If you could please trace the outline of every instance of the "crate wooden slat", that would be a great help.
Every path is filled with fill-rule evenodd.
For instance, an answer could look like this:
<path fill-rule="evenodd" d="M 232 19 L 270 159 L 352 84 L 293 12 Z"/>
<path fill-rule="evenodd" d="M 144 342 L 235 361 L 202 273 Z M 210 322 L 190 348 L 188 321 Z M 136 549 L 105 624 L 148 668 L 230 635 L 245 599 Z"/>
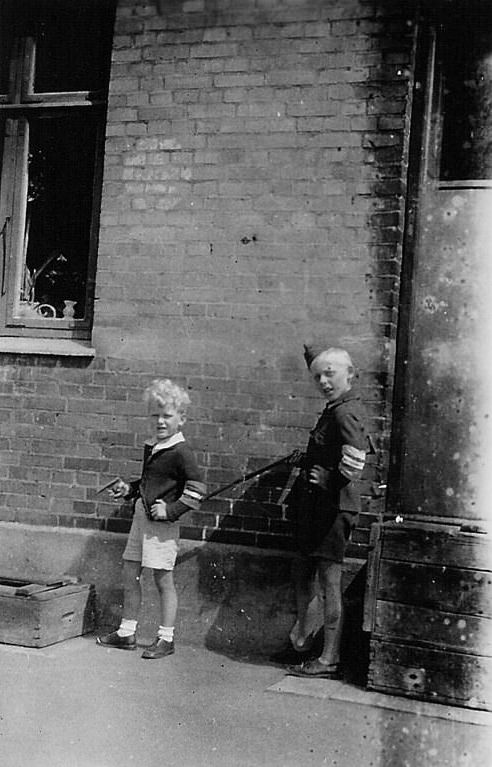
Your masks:
<path fill-rule="evenodd" d="M 410 605 L 377 600 L 375 613 L 374 634 L 381 637 L 390 636 L 398 640 L 417 642 L 431 646 L 436 645 L 448 648 L 453 651 L 492 657 L 492 623 L 490 619 L 479 616 L 449 612 Z"/>
<path fill-rule="evenodd" d="M 380 527 L 382 534 L 382 556 L 386 559 L 392 559 L 403 562 L 415 562 L 433 564 L 438 563 L 442 566 L 449 566 L 481 569 L 489 571 L 492 567 L 492 555 L 491 536 L 487 534 L 462 532 L 459 527 L 454 526 L 417 523 L 401 525 L 393 523 L 385 523 Z"/>
<path fill-rule="evenodd" d="M 447 566 L 389 561 L 384 559 L 384 553 L 380 561 L 378 591 L 378 598 L 413 605 L 420 605 L 428 608 L 468 614 L 484 615 L 492 618 L 492 573 L 478 570 L 461 569 Z"/>

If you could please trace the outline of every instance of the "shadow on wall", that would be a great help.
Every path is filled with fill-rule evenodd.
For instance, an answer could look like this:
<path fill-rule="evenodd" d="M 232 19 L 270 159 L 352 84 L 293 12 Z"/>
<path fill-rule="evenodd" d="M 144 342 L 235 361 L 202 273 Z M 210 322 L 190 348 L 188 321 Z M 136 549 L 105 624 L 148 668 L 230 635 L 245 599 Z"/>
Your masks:
<path fill-rule="evenodd" d="M 294 606 L 293 593 L 290 581 L 290 557 L 270 555 L 262 557 L 258 555 L 253 556 L 247 551 L 224 551 L 211 544 L 204 546 L 199 555 L 199 588 L 204 607 L 212 608 L 213 619 L 208 625 L 204 639 L 205 646 L 209 649 L 236 657 L 256 657 L 269 656 L 282 646 L 294 621 Z"/>
<path fill-rule="evenodd" d="M 291 576 L 292 553 L 272 550 L 246 549 L 231 551 L 213 544 L 215 539 L 222 540 L 222 528 L 218 528 L 198 555 L 198 584 L 203 604 L 214 605 L 213 617 L 204 638 L 205 646 L 211 650 L 236 657 L 265 659 L 289 645 L 288 634 L 295 621 L 295 596 Z M 344 678 L 354 684 L 366 685 L 369 659 L 369 636 L 362 631 L 363 608 L 367 566 L 355 563 L 344 568 L 344 610 L 345 618 L 341 658 Z M 288 469 L 284 468 L 259 478 L 254 487 L 247 488 L 232 511 L 240 504 L 254 505 L 257 514 L 263 508 L 263 522 L 279 522 L 278 516 L 269 517 L 270 504 L 278 500 L 278 496 L 287 479 Z M 323 643 L 323 628 L 315 636 L 314 654 L 320 655 Z M 226 530 L 231 530 L 231 519 L 225 519 Z M 282 514 L 281 507 L 276 506 L 276 515 Z M 292 526 L 287 513 L 285 522 Z M 259 498 L 267 500 L 263 504 Z"/>
<path fill-rule="evenodd" d="M 210 649 L 235 656 L 268 656 L 282 647 L 295 618 L 295 603 L 291 577 L 292 545 L 290 524 L 277 502 L 291 470 L 285 465 L 281 465 L 274 470 L 260 476 L 240 492 L 231 503 L 231 512 L 221 517 L 218 528 L 209 532 L 207 543 L 201 551 L 199 561 L 199 589 L 204 600 L 217 605 L 215 617 L 205 636 L 205 645 Z M 250 536 L 253 548 L 221 546 L 216 544 L 240 539 L 241 535 Z M 278 538 L 278 548 L 274 547 L 276 534 Z"/>
<path fill-rule="evenodd" d="M 238 558 L 237 553 L 219 559 L 215 550 L 206 548 L 200 553 L 199 578 L 204 604 L 214 605 L 213 618 L 203 640 L 208 649 L 236 658 L 266 660 L 279 651 L 289 646 L 288 634 L 295 620 L 294 592 L 290 580 L 290 558 L 280 562 L 271 558 L 268 563 L 251 561 L 246 553 Z M 342 675 L 345 681 L 362 686 L 366 685 L 369 662 L 369 635 L 362 631 L 363 604 L 366 573 L 365 565 L 354 575 L 353 571 L 346 572 L 346 586 L 344 590 L 344 612 L 345 618 L 341 654 Z M 321 654 L 323 643 L 323 627 L 315 635 L 313 656 Z"/>

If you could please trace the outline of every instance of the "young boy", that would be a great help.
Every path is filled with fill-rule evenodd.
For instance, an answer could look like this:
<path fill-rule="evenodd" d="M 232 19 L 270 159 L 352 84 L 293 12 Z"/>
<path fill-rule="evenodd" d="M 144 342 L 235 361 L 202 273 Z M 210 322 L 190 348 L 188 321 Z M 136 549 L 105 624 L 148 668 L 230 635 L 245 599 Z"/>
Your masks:
<path fill-rule="evenodd" d="M 144 567 L 151 568 L 159 595 L 160 624 L 155 642 L 143 651 L 142 658 L 151 659 L 163 658 L 174 653 L 174 628 L 177 609 L 177 597 L 173 575 L 178 550 L 179 530 L 178 518 L 187 511 L 198 508 L 206 490 L 193 454 L 181 431 L 186 419 L 186 409 L 190 401 L 187 392 L 168 379 L 154 380 L 144 393 L 155 438 L 145 442 L 142 474 L 140 480 L 129 483 L 120 480 L 110 491 L 115 499 L 131 499 L 135 501 L 135 511 L 129 536 L 123 556 L 124 609 L 120 626 L 115 632 L 96 638 L 99 645 L 129 650 L 136 649 L 136 629 L 141 600 L 140 576 Z"/>
<path fill-rule="evenodd" d="M 360 506 L 359 480 L 362 474 L 368 442 L 359 396 L 352 389 L 355 372 L 351 358 L 345 350 L 338 348 L 320 349 L 305 346 L 305 357 L 308 368 L 327 404 L 309 439 L 306 452 L 300 463 L 301 473 L 295 483 L 289 502 L 295 521 L 296 540 L 299 551 L 294 567 L 297 613 L 297 620 L 290 634 L 291 643 L 296 653 L 305 653 L 308 659 L 313 639 L 310 605 L 314 596 L 315 580 L 318 576 L 319 595 L 323 603 L 324 629 L 324 644 L 319 658 L 309 659 L 294 667 L 292 673 L 306 677 L 336 678 L 338 672 L 342 623 L 342 564 L 346 547 L 355 524 Z"/>

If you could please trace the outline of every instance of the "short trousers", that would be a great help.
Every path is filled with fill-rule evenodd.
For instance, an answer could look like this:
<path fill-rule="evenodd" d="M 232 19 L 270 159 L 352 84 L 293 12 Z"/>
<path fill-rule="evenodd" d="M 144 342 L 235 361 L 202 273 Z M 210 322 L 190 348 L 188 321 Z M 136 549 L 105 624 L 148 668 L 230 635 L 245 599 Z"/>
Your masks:
<path fill-rule="evenodd" d="M 129 561 L 140 562 L 143 567 L 173 571 L 178 553 L 179 524 L 175 522 L 155 521 L 149 520 L 145 512 L 142 502 L 138 499 L 135 506 L 135 511 L 127 543 L 123 555 L 123 559 Z"/>
<path fill-rule="evenodd" d="M 314 551 L 310 552 L 309 556 L 325 559 L 338 563 L 343 563 L 345 552 L 357 520 L 357 514 L 343 511 L 339 511 L 337 514 L 332 526 L 322 540 L 319 546 L 316 547 Z"/>

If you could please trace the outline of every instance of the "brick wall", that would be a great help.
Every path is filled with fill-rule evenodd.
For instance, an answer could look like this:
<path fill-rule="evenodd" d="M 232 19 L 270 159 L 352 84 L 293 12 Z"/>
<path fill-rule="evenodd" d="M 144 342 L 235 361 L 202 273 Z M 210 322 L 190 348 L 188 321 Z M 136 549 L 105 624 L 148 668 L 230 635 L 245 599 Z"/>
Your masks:
<path fill-rule="evenodd" d="M 0 409 L 1 463 L 0 519 L 123 531 L 128 528 L 128 513 L 95 496 L 95 489 L 113 474 L 137 475 L 146 426 L 140 392 L 156 376 L 171 376 L 189 388 L 193 404 L 186 430 L 204 469 L 210 490 L 305 444 L 308 433 L 323 405 L 313 388 L 302 359 L 302 342 L 314 339 L 348 347 L 360 367 L 360 384 L 378 454 L 371 459 L 364 487 L 364 513 L 350 553 L 363 555 L 368 525 L 383 509 L 377 489 L 386 472 L 400 258 L 413 31 L 412 15 L 400 4 L 384 5 L 357 0 L 119 0 L 115 32 L 107 132 L 94 333 L 97 356 L 92 363 L 32 357 L 2 357 Z M 290 527 L 283 508 L 276 503 L 286 473 L 281 471 L 209 502 L 182 523 L 185 537 L 290 549 Z"/>

